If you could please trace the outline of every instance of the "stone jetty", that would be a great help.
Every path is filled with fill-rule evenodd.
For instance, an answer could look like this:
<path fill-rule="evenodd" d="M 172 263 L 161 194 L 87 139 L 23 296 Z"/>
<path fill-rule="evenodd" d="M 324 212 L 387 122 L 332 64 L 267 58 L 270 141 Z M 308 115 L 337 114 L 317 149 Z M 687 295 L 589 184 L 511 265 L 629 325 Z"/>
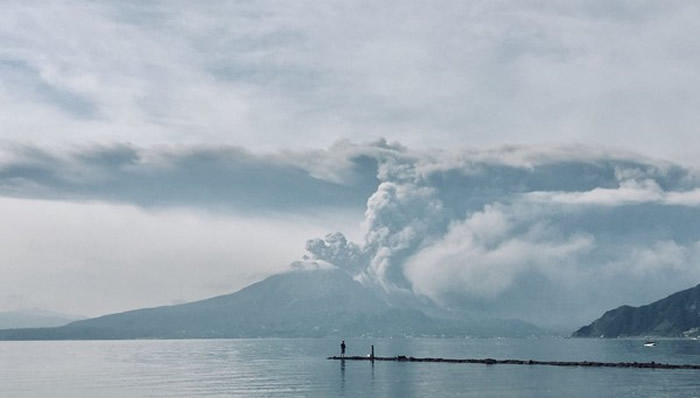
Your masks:
<path fill-rule="evenodd" d="M 661 369 L 691 369 L 700 370 L 700 364 L 673 364 L 650 362 L 604 362 L 582 361 L 550 361 L 528 360 L 508 359 L 500 360 L 491 358 L 475 359 L 463 359 L 424 357 L 397 356 L 393 357 L 367 356 L 331 356 L 326 359 L 333 360 L 360 361 L 382 361 L 405 362 L 458 363 L 496 365 L 537 365 L 567 367 L 596 367 L 619 368 L 638 368 Z"/>

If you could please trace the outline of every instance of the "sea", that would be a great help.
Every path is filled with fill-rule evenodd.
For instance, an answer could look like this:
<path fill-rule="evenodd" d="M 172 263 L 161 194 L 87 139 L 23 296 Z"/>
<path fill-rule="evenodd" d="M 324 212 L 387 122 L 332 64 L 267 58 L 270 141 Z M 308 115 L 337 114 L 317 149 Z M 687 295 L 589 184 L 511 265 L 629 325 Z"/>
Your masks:
<path fill-rule="evenodd" d="M 329 356 L 338 355 L 340 340 L 336 338 L 302 339 L 264 339 L 84 341 L 46 341 L 0 342 L 0 397 L 700 397 L 700 370 L 569 367 L 525 365 L 347 361 L 328 360 Z M 650 362 L 681 364 L 700 364 L 700 340 L 658 339 L 655 347 L 645 347 L 642 339 L 575 339 L 548 337 L 515 339 L 503 338 L 368 338 L 346 339 L 347 355 L 368 355 L 373 344 L 376 356 L 395 356 L 514 359 L 553 361 Z"/>

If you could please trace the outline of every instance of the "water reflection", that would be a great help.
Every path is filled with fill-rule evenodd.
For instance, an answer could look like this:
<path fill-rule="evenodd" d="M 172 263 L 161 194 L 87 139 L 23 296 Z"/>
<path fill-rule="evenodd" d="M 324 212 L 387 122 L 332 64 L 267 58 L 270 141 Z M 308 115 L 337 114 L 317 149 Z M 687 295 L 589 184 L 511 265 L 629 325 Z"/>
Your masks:
<path fill-rule="evenodd" d="M 341 360 L 340 361 L 340 371 L 341 375 L 340 380 L 340 391 L 343 396 L 345 395 L 345 360 L 343 359 Z"/>

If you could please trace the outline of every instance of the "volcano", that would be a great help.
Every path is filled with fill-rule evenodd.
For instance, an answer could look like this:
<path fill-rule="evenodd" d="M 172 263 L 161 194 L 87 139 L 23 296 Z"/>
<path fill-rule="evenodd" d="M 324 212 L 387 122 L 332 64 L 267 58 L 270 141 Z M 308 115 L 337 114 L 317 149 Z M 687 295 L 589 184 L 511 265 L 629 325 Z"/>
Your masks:
<path fill-rule="evenodd" d="M 115 339 L 172 338 L 302 337 L 345 336 L 502 336 L 506 337 L 527 336 L 541 333 L 537 327 L 523 321 L 485 318 L 447 312 L 427 302 L 388 295 L 381 289 L 364 286 L 340 269 L 317 269 L 313 270 L 297 270 L 275 275 L 230 294 L 178 305 L 141 309 L 73 322 L 61 327 L 0 330 L 0 339 L 7 340 Z"/>

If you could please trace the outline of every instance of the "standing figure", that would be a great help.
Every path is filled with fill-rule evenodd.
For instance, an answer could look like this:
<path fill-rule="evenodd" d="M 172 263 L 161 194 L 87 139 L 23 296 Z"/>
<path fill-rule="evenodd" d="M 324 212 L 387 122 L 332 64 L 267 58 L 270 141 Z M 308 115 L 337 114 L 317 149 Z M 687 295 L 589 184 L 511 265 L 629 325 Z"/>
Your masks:
<path fill-rule="evenodd" d="M 346 350 L 346 345 L 344 340 L 343 339 L 340 346 L 341 350 L 341 357 L 344 358 Z"/>

